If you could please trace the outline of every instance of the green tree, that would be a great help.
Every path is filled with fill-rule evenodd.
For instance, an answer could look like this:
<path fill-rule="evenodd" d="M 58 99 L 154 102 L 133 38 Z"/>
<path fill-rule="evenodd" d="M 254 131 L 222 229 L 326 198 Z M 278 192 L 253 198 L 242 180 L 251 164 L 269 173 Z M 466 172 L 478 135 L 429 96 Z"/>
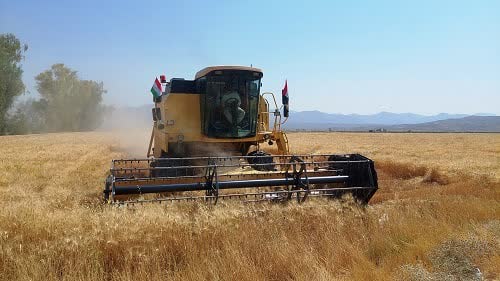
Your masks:
<path fill-rule="evenodd" d="M 16 104 L 14 112 L 10 114 L 8 119 L 7 126 L 7 132 L 10 134 L 14 134 L 19 135 L 19 134 L 42 133 L 47 131 L 47 127 L 45 119 L 46 114 L 47 110 L 47 104 L 45 100 L 36 100 L 32 98 L 27 100 L 20 102 Z"/>
<path fill-rule="evenodd" d="M 15 99 L 15 97 L 21 95 L 25 89 L 22 79 L 22 74 L 23 72 L 20 63 L 24 56 L 24 54 L 27 50 L 27 45 L 22 46 L 19 40 L 12 34 L 1 34 L 0 37 L 0 134 L 5 134 L 7 126 L 7 112 L 11 107 Z"/>
<path fill-rule="evenodd" d="M 85 131 L 94 129 L 98 127 L 102 120 L 104 112 L 104 107 L 101 103 L 103 94 L 106 93 L 102 82 L 97 82 L 89 80 L 80 80 L 77 75 L 77 72 L 67 67 L 63 64 L 54 64 L 50 69 L 43 72 L 36 76 L 37 89 L 41 97 L 41 102 L 46 106 L 45 119 L 45 124 L 49 131 Z"/>

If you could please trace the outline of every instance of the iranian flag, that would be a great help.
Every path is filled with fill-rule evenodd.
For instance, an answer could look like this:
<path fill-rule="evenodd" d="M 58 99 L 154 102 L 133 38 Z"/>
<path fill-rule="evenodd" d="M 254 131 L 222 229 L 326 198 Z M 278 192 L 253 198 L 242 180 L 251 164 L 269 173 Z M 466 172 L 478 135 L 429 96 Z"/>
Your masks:
<path fill-rule="evenodd" d="M 151 92 L 154 98 L 158 98 L 162 93 L 162 86 L 158 78 L 155 78 L 155 81 L 151 89 Z"/>
<path fill-rule="evenodd" d="M 284 87 L 282 90 L 282 103 L 284 107 L 284 117 L 289 117 L 289 97 L 288 92 L 287 81 L 286 79 Z"/>

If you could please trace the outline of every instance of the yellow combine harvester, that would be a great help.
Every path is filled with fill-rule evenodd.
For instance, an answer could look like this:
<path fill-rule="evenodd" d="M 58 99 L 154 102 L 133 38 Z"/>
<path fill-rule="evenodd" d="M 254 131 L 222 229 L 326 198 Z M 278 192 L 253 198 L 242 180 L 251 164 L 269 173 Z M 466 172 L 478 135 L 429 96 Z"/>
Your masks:
<path fill-rule="evenodd" d="M 110 175 L 106 180 L 104 195 L 106 201 L 121 203 L 157 201 L 193 200 L 200 199 L 216 202 L 220 199 L 241 198 L 247 201 L 285 201 L 294 198 L 301 202 L 310 197 L 326 196 L 336 198 L 350 192 L 360 203 L 367 203 L 377 189 L 377 177 L 372 160 L 358 154 L 336 155 L 332 154 L 312 155 L 290 155 L 287 137 L 281 129 L 282 115 L 273 93 L 260 93 L 262 71 L 257 68 L 238 66 L 215 66 L 205 68 L 197 73 L 194 80 L 172 79 L 168 82 L 161 76 L 165 90 L 154 98 L 153 119 L 153 128 L 146 158 L 113 160 Z M 276 146 L 277 153 L 271 154 L 260 149 L 263 143 Z M 283 117 L 288 118 L 287 95 L 283 109 Z M 146 196 L 146 194 L 158 194 L 155 196 Z"/>

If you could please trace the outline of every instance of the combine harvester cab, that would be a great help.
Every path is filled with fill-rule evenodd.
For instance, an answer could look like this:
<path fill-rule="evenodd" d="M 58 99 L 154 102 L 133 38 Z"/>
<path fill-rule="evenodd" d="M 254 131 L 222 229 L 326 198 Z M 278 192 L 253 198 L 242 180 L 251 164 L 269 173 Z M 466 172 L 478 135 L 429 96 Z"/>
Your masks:
<path fill-rule="evenodd" d="M 256 68 L 237 66 L 218 66 L 206 68 L 197 73 L 194 80 L 173 79 L 168 82 L 161 75 L 161 82 L 157 80 L 152 89 L 155 105 L 152 111 L 154 123 L 146 159 L 113 159 L 110 174 L 106 180 L 104 195 L 106 201 L 120 204 L 188 200 L 203 200 L 216 203 L 220 200 L 236 198 L 249 202 L 268 201 L 282 202 L 293 200 L 301 202 L 310 197 L 340 198 L 349 192 L 359 203 L 366 204 L 377 190 L 377 177 L 373 161 L 359 154 L 334 155 L 330 154 L 312 155 L 289 155 L 288 139 L 280 127 L 288 119 L 288 92 L 286 83 L 282 92 L 283 104 L 279 109 L 273 93 L 260 93 L 262 71 Z M 273 155 L 259 149 L 262 143 L 276 144 L 277 153 Z M 270 112 L 270 103 L 276 108 Z M 281 108 L 285 119 L 281 121 Z M 270 120 L 272 115 L 274 119 L 272 126 Z"/>

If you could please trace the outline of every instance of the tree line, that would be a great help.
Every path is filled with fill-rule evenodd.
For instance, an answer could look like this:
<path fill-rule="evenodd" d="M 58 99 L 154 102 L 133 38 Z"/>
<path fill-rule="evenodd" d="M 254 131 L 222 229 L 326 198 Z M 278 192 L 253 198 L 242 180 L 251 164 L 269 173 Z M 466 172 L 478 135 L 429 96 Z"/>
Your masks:
<path fill-rule="evenodd" d="M 103 83 L 90 80 L 83 80 L 78 77 L 77 72 L 62 64 L 55 64 L 35 77 L 36 87 L 39 97 L 32 97 L 24 99 L 20 98 L 26 91 L 22 78 L 22 63 L 25 54 L 28 50 L 28 46 L 22 43 L 12 34 L 0 34 L 0 135 L 11 134 L 19 134 L 72 131 L 87 131 L 95 129 L 101 124 L 107 107 L 102 104 L 102 97 L 106 92 Z"/>

